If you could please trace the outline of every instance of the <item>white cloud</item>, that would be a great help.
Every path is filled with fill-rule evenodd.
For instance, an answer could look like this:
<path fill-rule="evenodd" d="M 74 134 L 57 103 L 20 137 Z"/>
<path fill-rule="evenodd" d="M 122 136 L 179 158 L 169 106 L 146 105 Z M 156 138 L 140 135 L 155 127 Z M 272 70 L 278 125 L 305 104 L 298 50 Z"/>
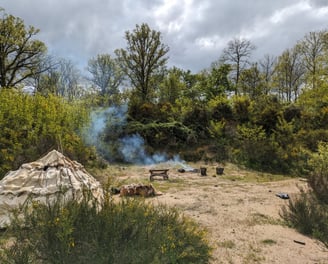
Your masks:
<path fill-rule="evenodd" d="M 271 22 L 274 24 L 282 23 L 288 19 L 288 18 L 297 14 L 305 11 L 309 11 L 311 8 L 307 1 L 302 1 L 300 2 L 286 7 L 276 11 L 274 13 L 270 18 L 270 22 Z"/>

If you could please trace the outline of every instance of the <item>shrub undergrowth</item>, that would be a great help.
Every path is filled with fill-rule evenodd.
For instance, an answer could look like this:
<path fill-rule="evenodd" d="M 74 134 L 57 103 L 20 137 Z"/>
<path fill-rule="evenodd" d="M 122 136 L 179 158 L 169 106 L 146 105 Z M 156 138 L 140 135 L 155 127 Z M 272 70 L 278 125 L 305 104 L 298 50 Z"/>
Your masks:
<path fill-rule="evenodd" d="M 24 206 L 24 218 L 14 217 L 10 226 L 6 232 L 6 237 L 13 237 L 13 241 L 4 243 L 0 259 L 1 263 L 125 263 L 208 263 L 211 249 L 206 239 L 206 234 L 205 230 L 198 228 L 194 222 L 180 215 L 177 211 L 161 205 L 155 207 L 139 199 L 124 199 L 119 202 L 114 202 L 109 196 L 100 206 L 92 201 L 90 197 L 86 197 L 82 202 L 58 200 L 54 202 L 40 203 L 31 200 L 30 206 Z"/>
<path fill-rule="evenodd" d="M 320 240 L 328 247 L 328 197 L 327 193 L 328 189 L 328 143 L 320 143 L 318 147 L 318 153 L 314 153 L 308 163 L 312 171 L 308 178 L 309 189 L 306 193 L 303 189 L 300 195 L 295 199 L 290 200 L 288 206 L 282 208 L 282 217 L 292 226 L 304 234 L 312 236 Z"/>

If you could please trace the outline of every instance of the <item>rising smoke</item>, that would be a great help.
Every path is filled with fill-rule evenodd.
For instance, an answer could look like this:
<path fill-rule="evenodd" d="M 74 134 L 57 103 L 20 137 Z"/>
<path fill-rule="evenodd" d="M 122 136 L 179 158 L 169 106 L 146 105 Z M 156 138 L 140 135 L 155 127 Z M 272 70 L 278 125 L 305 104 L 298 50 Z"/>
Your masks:
<path fill-rule="evenodd" d="M 104 109 L 99 109 L 91 113 L 91 119 L 89 127 L 84 131 L 85 139 L 88 144 L 96 147 L 97 151 L 102 157 L 111 162 L 116 161 L 121 161 L 136 164 L 143 164 L 148 165 L 167 161 L 167 155 L 160 153 L 156 153 L 152 155 L 147 154 L 144 139 L 139 134 L 125 135 L 124 130 L 126 123 L 127 109 L 128 111 L 127 105 L 122 105 L 120 106 L 111 107 Z"/>
<path fill-rule="evenodd" d="M 132 163 L 149 165 L 167 161 L 167 158 L 165 154 L 160 153 L 156 153 L 152 155 L 148 155 L 145 150 L 145 143 L 143 138 L 138 134 L 133 134 L 135 135 L 128 136 L 121 139 L 120 140 L 120 151 L 125 159 L 126 162 Z"/>
<path fill-rule="evenodd" d="M 119 107 L 99 108 L 91 113 L 89 126 L 85 129 L 84 133 L 84 138 L 88 145 L 94 146 L 99 154 L 105 159 L 109 161 L 114 161 L 118 158 L 116 152 L 118 146 L 117 142 L 117 138 L 120 133 L 120 128 L 123 128 L 126 122 L 125 116 L 127 107 L 125 106 L 121 106 Z M 107 130 L 109 134 L 106 133 Z"/>
<path fill-rule="evenodd" d="M 156 153 L 151 155 L 146 152 L 146 147 L 144 139 L 139 134 L 127 135 L 124 130 L 125 126 L 127 123 L 127 112 L 128 108 L 126 104 L 121 106 L 111 107 L 104 109 L 99 109 L 91 113 L 91 120 L 88 128 L 85 129 L 85 139 L 88 144 L 96 147 L 98 153 L 109 162 L 123 162 L 135 164 L 149 165 L 167 162 L 174 166 L 178 166 L 182 168 L 186 171 L 194 171 L 194 168 L 186 164 L 185 161 L 181 160 L 179 155 L 175 155 L 173 158 L 169 159 L 165 153 Z"/>

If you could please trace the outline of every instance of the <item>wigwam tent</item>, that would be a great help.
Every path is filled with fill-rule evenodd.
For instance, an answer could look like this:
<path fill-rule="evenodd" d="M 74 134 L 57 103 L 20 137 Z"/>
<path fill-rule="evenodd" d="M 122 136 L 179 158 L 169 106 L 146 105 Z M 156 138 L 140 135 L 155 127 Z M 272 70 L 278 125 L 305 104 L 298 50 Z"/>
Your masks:
<path fill-rule="evenodd" d="M 10 222 L 10 213 L 12 209 L 17 208 L 19 204 L 24 204 L 29 197 L 39 201 L 44 202 L 48 199 L 55 199 L 60 191 L 65 190 L 65 199 L 75 199 L 79 201 L 83 196 L 86 191 L 90 192 L 97 201 L 101 202 L 103 195 L 103 190 L 99 182 L 93 176 L 89 174 L 81 164 L 66 157 L 60 152 L 53 150 L 45 156 L 34 162 L 23 164 L 18 170 L 8 172 L 0 182 L 0 227 L 3 227 Z"/>

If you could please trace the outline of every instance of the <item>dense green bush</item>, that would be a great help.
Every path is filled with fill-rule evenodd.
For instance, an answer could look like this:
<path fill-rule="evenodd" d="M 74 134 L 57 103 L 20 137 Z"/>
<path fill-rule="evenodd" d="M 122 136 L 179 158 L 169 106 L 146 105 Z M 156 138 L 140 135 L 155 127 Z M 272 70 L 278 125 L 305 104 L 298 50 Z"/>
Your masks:
<path fill-rule="evenodd" d="M 313 191 L 313 192 L 320 203 L 328 205 L 328 143 L 321 142 L 318 147 L 318 152 L 313 154 L 309 161 L 309 165 L 311 166 L 312 171 L 308 178 L 309 185 Z"/>
<path fill-rule="evenodd" d="M 237 140 L 236 147 L 233 153 L 233 157 L 235 161 L 248 167 L 255 169 L 264 169 L 269 170 L 274 158 L 273 147 L 269 142 L 266 136 L 265 131 L 262 126 L 253 125 L 249 123 L 241 125 L 237 125 Z"/>
<path fill-rule="evenodd" d="M 208 130 L 210 117 L 210 113 L 205 105 L 199 104 L 195 104 L 193 108 L 189 111 L 184 114 L 183 119 L 183 124 L 187 127 L 191 129 L 196 132 L 197 138 L 206 138 L 208 135 Z"/>
<path fill-rule="evenodd" d="M 38 94 L 32 96 L 21 93 L 13 89 L 0 89 L 0 123 L 1 127 L 0 132 L 0 179 L 8 170 L 15 169 L 23 163 L 34 160 L 52 149 L 58 149 L 63 151 L 67 155 L 82 162 L 86 162 L 92 153 L 91 149 L 87 149 L 79 135 L 79 131 L 88 119 L 88 115 L 83 106 L 77 103 L 69 103 L 62 98 L 50 95 L 47 98 Z"/>
<path fill-rule="evenodd" d="M 234 119 L 242 123 L 250 121 L 250 114 L 252 110 L 252 102 L 249 97 L 245 96 L 236 96 L 232 98 L 233 106 L 233 113 Z"/>
<path fill-rule="evenodd" d="M 318 202 L 312 194 L 307 193 L 302 189 L 300 196 L 296 199 L 290 200 L 288 206 L 282 208 L 282 217 L 292 226 L 302 233 L 306 235 L 312 235 L 320 239 L 324 242 L 328 243 L 327 238 L 325 238 L 324 234 L 327 235 L 328 229 L 327 222 L 328 218 L 327 211 L 327 207 L 325 208 L 318 204 Z"/>
<path fill-rule="evenodd" d="M 174 122 L 160 123 L 154 122 L 146 124 L 143 124 L 139 122 L 130 122 L 126 128 L 126 132 L 130 134 L 138 134 L 142 136 L 147 144 L 153 148 L 160 149 L 166 149 L 171 147 L 178 148 L 193 141 L 195 137 L 195 132 L 191 129 L 179 122 L 173 121 Z"/>
<path fill-rule="evenodd" d="M 219 121 L 223 119 L 232 119 L 233 115 L 231 104 L 231 102 L 226 98 L 222 96 L 217 96 L 208 102 L 209 109 L 210 113 L 210 116 L 212 120 Z"/>
<path fill-rule="evenodd" d="M 295 199 L 290 200 L 288 207 L 283 207 L 282 212 L 282 216 L 289 224 L 297 229 L 304 234 L 313 236 L 319 239 L 328 246 L 328 168 L 328 143 L 319 143 L 318 152 L 313 154 L 309 162 L 309 167 L 311 171 L 308 182 L 309 184 L 309 192 L 302 191 L 300 196 Z"/>
<path fill-rule="evenodd" d="M 256 123 L 258 125 L 263 127 L 267 134 L 269 134 L 273 133 L 280 118 L 282 114 L 282 106 L 280 101 L 274 96 L 262 96 L 255 100 L 254 102 L 251 117 L 252 115 L 252 122 Z"/>
<path fill-rule="evenodd" d="M 80 204 L 74 201 L 66 202 L 59 198 L 55 203 L 43 204 L 31 201 L 32 210 L 25 210 L 23 221 L 15 218 L 6 235 L 15 237 L 13 243 L 8 243 L 1 255 L 1 263 L 93 263 L 97 264 L 106 263 L 192 263 L 208 263 L 211 250 L 206 239 L 206 232 L 202 229 L 198 228 L 195 223 L 183 217 L 176 211 L 163 206 L 154 207 L 142 200 L 126 199 L 115 203 L 109 198 L 100 205 L 95 203 L 87 196 Z"/>
<path fill-rule="evenodd" d="M 297 101 L 297 105 L 301 107 L 302 111 L 301 110 L 301 115 L 303 123 L 302 125 L 304 129 L 309 130 L 324 129 L 328 129 L 328 85 L 326 81 L 315 89 L 306 89 L 301 95 Z"/>

